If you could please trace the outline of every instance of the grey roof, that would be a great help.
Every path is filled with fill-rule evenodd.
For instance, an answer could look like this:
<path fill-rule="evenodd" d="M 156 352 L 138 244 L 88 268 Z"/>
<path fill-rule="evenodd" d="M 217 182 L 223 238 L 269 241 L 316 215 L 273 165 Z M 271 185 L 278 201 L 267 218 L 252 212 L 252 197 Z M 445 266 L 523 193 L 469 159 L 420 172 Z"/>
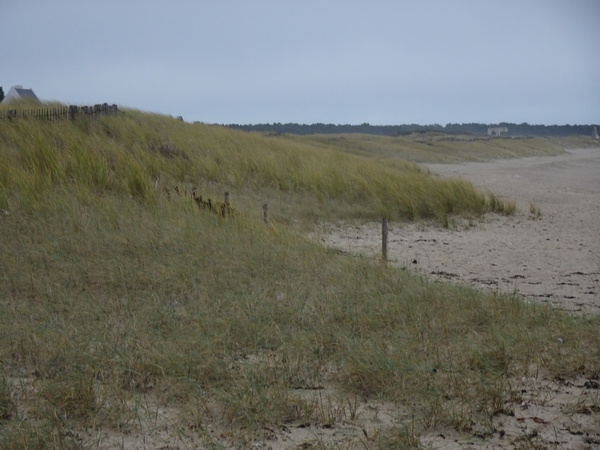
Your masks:
<path fill-rule="evenodd" d="M 22 99 L 28 100 L 39 101 L 38 97 L 35 94 L 32 89 L 28 89 L 24 88 L 20 85 L 16 85 L 11 87 L 11 88 L 5 96 L 5 101 L 8 102 L 16 100 L 24 100 Z"/>
<path fill-rule="evenodd" d="M 19 94 L 19 96 L 24 99 L 29 99 L 38 100 L 37 96 L 35 94 L 32 89 L 16 88 L 15 87 L 15 91 Z"/>

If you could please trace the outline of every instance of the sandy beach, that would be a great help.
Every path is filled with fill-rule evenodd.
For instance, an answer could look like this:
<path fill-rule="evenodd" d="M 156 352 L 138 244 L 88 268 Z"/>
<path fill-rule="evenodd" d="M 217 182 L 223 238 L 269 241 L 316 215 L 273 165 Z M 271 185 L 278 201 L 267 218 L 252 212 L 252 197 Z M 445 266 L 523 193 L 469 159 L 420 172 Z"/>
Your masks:
<path fill-rule="evenodd" d="M 448 228 L 433 225 L 391 223 L 389 227 L 388 259 L 394 264 L 408 268 L 430 278 L 469 284 L 477 288 L 497 290 L 520 295 L 528 301 L 546 303 L 560 309 L 588 313 L 600 313 L 600 148 L 566 150 L 564 155 L 471 163 L 427 165 L 431 172 L 439 176 L 467 178 L 478 188 L 490 191 L 502 198 L 515 200 L 518 208 L 516 215 L 508 217 L 490 214 L 482 219 L 457 221 Z M 377 255 L 381 253 L 381 223 L 370 223 L 359 226 L 338 225 L 325 227 L 321 238 L 326 245 L 352 252 Z M 541 216 L 531 212 L 531 204 L 541 211 Z"/>

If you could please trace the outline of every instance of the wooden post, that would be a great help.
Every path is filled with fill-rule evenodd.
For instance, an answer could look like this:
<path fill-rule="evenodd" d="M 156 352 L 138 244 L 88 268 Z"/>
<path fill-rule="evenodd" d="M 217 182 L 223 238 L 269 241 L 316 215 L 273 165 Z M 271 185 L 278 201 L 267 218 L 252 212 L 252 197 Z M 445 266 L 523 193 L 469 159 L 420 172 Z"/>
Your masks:
<path fill-rule="evenodd" d="M 268 223 L 268 205 L 266 202 L 262 207 L 262 213 L 263 221 L 266 223 Z"/>
<path fill-rule="evenodd" d="M 388 219 L 384 217 L 382 221 L 382 257 L 384 261 L 387 260 L 388 252 Z"/>
<path fill-rule="evenodd" d="M 230 213 L 230 209 L 229 192 L 225 192 L 224 195 L 224 202 L 222 210 L 222 214 L 224 217 L 229 215 Z"/>

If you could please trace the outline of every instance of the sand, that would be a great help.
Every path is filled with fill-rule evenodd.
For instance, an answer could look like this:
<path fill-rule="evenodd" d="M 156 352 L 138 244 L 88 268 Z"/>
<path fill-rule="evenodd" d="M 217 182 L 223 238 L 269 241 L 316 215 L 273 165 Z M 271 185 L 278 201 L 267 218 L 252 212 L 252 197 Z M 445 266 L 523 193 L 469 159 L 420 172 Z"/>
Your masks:
<path fill-rule="evenodd" d="M 389 224 L 388 259 L 398 266 L 408 267 L 428 277 L 469 284 L 478 288 L 497 290 L 520 295 L 530 302 L 546 303 L 563 310 L 600 314 L 600 148 L 568 150 L 564 155 L 448 165 L 434 164 L 428 166 L 431 172 L 440 176 L 460 177 L 468 179 L 478 188 L 490 191 L 502 198 L 516 200 L 518 213 L 509 217 L 491 215 L 473 221 L 459 220 L 446 229 L 434 224 Z M 321 239 L 327 245 L 352 252 L 377 255 L 381 253 L 381 223 L 370 223 L 359 226 L 336 225 L 324 227 Z M 540 217 L 530 211 L 531 204 L 541 211 Z"/>

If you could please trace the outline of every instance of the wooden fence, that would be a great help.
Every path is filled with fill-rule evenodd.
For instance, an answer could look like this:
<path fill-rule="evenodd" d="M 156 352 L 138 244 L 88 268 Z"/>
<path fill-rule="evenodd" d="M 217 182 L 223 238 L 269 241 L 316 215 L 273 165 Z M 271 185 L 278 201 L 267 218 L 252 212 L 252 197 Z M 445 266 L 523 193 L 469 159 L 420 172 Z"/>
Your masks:
<path fill-rule="evenodd" d="M 118 113 L 118 108 L 116 104 L 110 105 L 105 103 L 91 106 L 78 106 L 72 105 L 30 109 L 13 109 L 0 111 L 0 120 L 6 120 L 29 119 L 57 121 L 62 120 L 74 120 L 78 117 L 86 116 L 92 118 L 102 115 L 112 115 Z"/>

